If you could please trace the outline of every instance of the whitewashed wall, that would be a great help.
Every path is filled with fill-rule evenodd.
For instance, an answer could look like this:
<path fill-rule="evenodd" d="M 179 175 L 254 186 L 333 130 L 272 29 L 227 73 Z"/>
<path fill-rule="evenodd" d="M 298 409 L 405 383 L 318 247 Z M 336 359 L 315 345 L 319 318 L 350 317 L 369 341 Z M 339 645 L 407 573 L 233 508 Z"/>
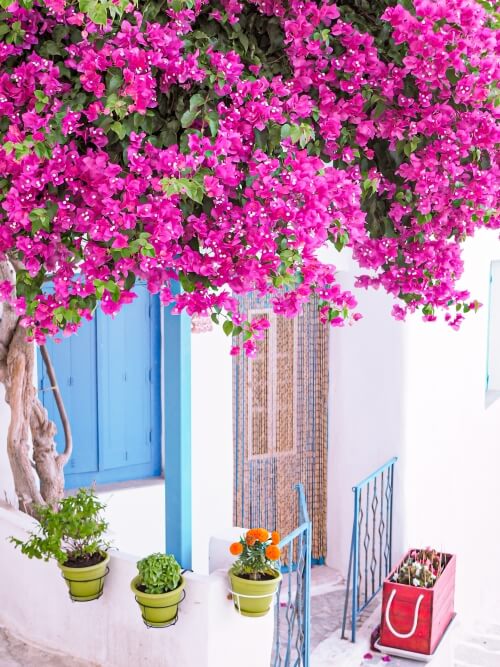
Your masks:
<path fill-rule="evenodd" d="M 403 456 L 401 445 L 404 439 L 403 406 L 405 383 L 405 364 L 406 344 L 403 326 L 388 316 L 391 302 L 384 292 L 358 292 L 359 310 L 365 316 L 352 326 L 341 329 L 332 329 L 330 337 L 330 378 L 328 459 L 327 564 L 347 574 L 352 526 L 353 504 L 352 487 L 395 455 Z M 399 524 L 402 496 L 402 486 L 398 481 L 395 487 L 395 522 Z M 395 553 L 401 551 L 403 537 L 395 532 Z M 347 285 L 354 283 L 352 275 L 345 274 L 342 281 Z M 398 461 L 399 470 L 403 461 Z"/>
<path fill-rule="evenodd" d="M 192 350 L 191 370 L 192 404 L 192 445 L 193 567 L 196 572 L 208 573 L 209 545 L 210 538 L 232 528 L 233 470 L 232 424 L 232 359 L 229 353 L 231 342 L 219 327 L 214 327 L 211 332 L 192 334 L 191 340 Z"/>
<path fill-rule="evenodd" d="M 7 434 L 10 417 L 10 407 L 5 403 L 4 396 L 4 390 L 3 385 L 0 385 L 0 500 L 15 507 L 18 507 L 17 498 L 15 492 L 13 479 L 7 453 Z"/>
<path fill-rule="evenodd" d="M 273 633 L 273 614 L 260 618 L 241 617 L 227 598 L 228 585 L 226 571 L 219 571 L 209 577 L 186 573 L 186 597 L 180 608 L 177 625 L 169 628 L 152 630 L 145 627 L 130 587 L 130 581 L 136 575 L 135 557 L 113 551 L 103 596 L 98 600 L 86 603 L 72 603 L 68 596 L 66 586 L 55 563 L 28 560 L 5 539 L 11 534 L 23 539 L 31 523 L 29 518 L 17 511 L 0 507 L 0 559 L 3 575 L 0 611 L 0 624 L 31 643 L 69 654 L 108 667 L 123 667 L 135 665 L 146 667 L 230 667 L 236 662 L 242 667 L 266 666 L 270 663 Z"/>
<path fill-rule="evenodd" d="M 395 558 L 407 547 L 431 545 L 458 553 L 458 606 L 460 611 L 473 614 L 478 606 L 496 602 L 491 569 L 500 559 L 500 533 L 497 528 L 500 505 L 500 401 L 486 406 L 485 395 L 490 261 L 500 259 L 500 243 L 491 232 L 481 234 L 467 243 L 465 252 L 466 270 L 462 283 L 484 306 L 476 315 L 470 314 L 458 333 L 442 323 L 423 323 L 416 316 L 404 324 L 391 321 L 389 300 L 376 293 L 366 293 L 360 300 L 365 319 L 350 330 L 333 332 L 332 341 L 332 387 L 330 404 L 329 519 L 329 563 L 346 572 L 349 549 L 352 511 L 349 487 L 392 455 L 398 455 L 395 508 Z"/>

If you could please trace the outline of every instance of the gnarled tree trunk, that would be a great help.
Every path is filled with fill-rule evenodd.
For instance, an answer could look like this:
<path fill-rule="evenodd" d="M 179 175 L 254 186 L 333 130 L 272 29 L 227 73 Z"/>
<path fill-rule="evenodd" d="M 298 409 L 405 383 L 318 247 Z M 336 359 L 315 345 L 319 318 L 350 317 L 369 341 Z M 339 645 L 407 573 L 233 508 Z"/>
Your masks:
<path fill-rule="evenodd" d="M 10 305 L 3 303 L 1 307 L 0 320 L 0 382 L 5 386 L 5 398 L 10 407 L 11 417 L 7 438 L 7 449 L 20 509 L 31 515 L 36 515 L 36 505 L 46 503 L 55 505 L 62 496 L 64 489 L 64 467 L 71 453 L 72 444 L 69 426 L 55 378 L 54 371 L 46 350 L 42 352 L 63 424 L 66 438 L 65 451 L 61 454 L 57 453 L 54 439 L 56 428 L 39 399 L 33 383 L 33 375 L 35 359 L 35 344 L 26 340 L 26 331 L 21 325 L 18 316 Z M 9 262 L 3 260 L 0 264 L 0 282 L 8 280 L 15 285 L 15 271 Z M 32 447 L 33 461 L 30 456 Z"/>

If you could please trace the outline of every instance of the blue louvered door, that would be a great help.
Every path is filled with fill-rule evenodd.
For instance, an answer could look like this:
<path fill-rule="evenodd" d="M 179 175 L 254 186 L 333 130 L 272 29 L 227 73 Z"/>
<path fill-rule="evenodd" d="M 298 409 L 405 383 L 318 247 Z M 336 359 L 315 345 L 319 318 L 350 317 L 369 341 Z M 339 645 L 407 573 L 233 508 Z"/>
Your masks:
<path fill-rule="evenodd" d="M 48 346 L 70 421 L 73 435 L 73 454 L 65 469 L 67 489 L 94 483 L 106 483 L 155 476 L 161 474 L 161 448 L 160 307 L 158 298 L 150 295 L 142 283 L 134 289 L 139 296 L 113 319 L 97 311 L 94 320 L 83 325 L 77 334 L 59 342 L 49 341 Z M 40 397 L 57 427 L 56 441 L 59 452 L 64 449 L 63 431 L 40 354 L 38 360 Z"/>

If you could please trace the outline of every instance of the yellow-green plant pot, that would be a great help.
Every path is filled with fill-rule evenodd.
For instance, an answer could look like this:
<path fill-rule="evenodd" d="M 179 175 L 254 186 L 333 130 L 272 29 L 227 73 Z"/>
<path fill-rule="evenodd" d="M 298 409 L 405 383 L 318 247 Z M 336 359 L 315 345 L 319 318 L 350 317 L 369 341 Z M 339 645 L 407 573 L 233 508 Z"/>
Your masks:
<path fill-rule="evenodd" d="M 175 623 L 177 619 L 178 607 L 179 603 L 184 599 L 184 595 L 185 579 L 181 576 L 179 586 L 172 591 L 158 594 L 151 594 L 140 591 L 138 587 L 141 583 L 140 576 L 136 576 L 131 583 L 131 587 L 141 611 L 143 620 L 148 626 L 157 628 L 166 627 Z"/>
<path fill-rule="evenodd" d="M 69 589 L 69 595 L 72 600 L 81 602 L 90 601 L 97 599 L 102 595 L 105 577 L 108 571 L 108 566 L 110 557 L 107 553 L 105 559 L 99 563 L 88 567 L 69 567 L 65 565 L 58 564 L 64 578 Z"/>
<path fill-rule="evenodd" d="M 281 572 L 276 571 L 275 579 L 256 581 L 239 577 L 229 570 L 229 574 L 234 604 L 236 610 L 244 616 L 255 617 L 260 617 L 266 615 L 269 611 L 282 578 Z"/>

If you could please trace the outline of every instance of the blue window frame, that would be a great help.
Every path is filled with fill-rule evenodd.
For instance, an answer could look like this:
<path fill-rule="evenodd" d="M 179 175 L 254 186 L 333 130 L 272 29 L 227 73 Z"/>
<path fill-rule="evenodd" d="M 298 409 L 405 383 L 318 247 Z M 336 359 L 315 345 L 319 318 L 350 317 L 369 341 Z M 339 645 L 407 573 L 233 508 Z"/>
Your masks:
<path fill-rule="evenodd" d="M 78 333 L 57 343 L 50 340 L 47 345 L 55 368 L 60 388 L 71 425 L 73 437 L 73 453 L 65 469 L 66 487 L 70 489 L 95 483 L 107 483 L 161 475 L 161 327 L 159 298 L 149 294 L 144 284 L 138 284 L 135 289 L 138 297 L 114 318 L 105 316 L 99 309 L 92 321 L 84 323 Z M 59 451 L 64 449 L 63 431 L 43 363 L 39 354 L 39 386 L 42 401 L 57 426 L 56 442 Z"/>

